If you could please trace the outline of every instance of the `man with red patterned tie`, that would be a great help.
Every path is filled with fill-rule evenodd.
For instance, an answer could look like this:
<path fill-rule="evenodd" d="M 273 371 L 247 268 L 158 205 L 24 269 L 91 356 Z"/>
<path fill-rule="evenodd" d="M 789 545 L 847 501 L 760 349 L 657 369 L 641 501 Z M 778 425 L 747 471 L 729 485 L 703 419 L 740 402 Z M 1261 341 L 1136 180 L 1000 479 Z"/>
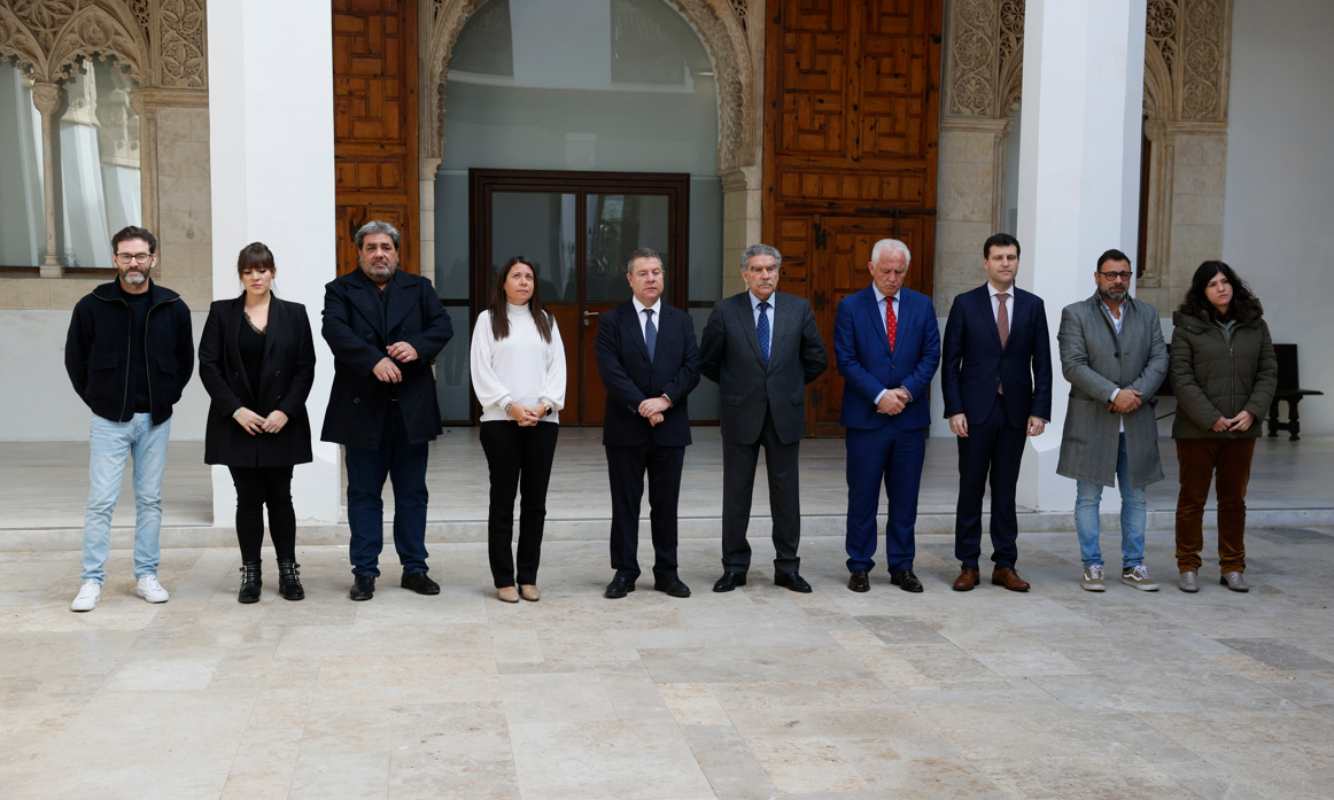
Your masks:
<path fill-rule="evenodd" d="M 881 483 L 887 490 L 889 519 L 886 531 L 886 557 L 891 583 L 910 593 L 924 591 L 913 571 L 915 520 L 930 417 L 929 388 L 940 358 L 940 335 L 931 298 L 903 286 L 912 256 L 906 244 L 894 239 L 883 239 L 873 246 L 867 267 L 872 280 L 871 286 L 844 299 L 838 307 L 835 325 L 835 350 L 838 369 L 845 380 L 840 421 L 846 428 L 848 503 L 846 534 L 850 591 L 867 592 L 878 536 L 876 521 Z"/>

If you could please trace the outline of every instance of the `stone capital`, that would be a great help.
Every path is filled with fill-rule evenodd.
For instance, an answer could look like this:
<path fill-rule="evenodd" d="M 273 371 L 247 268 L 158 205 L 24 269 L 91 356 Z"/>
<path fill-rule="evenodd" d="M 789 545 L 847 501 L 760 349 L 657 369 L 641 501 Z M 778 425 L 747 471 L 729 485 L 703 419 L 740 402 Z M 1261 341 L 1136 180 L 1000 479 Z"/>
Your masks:
<path fill-rule="evenodd" d="M 54 114 L 59 107 L 62 93 L 60 86 L 54 82 L 40 81 L 33 84 L 32 93 L 35 108 L 44 116 Z"/>

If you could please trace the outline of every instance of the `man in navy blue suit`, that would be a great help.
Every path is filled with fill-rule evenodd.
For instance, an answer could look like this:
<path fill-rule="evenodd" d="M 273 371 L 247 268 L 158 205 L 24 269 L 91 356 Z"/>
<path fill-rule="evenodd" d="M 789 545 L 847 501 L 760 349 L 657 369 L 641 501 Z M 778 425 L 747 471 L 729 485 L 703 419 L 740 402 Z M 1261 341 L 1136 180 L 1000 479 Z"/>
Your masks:
<path fill-rule="evenodd" d="M 661 256 L 649 248 L 633 250 L 627 264 L 627 278 L 634 297 L 599 318 L 596 346 L 598 368 L 606 389 L 603 443 L 606 451 L 613 512 L 610 539 L 611 565 L 616 573 L 603 594 L 610 599 L 622 598 L 634 589 L 640 570 L 637 558 L 639 515 L 646 471 L 648 476 L 652 539 L 655 553 L 654 588 L 674 597 L 689 597 L 690 591 L 677 572 L 677 511 L 685 447 L 691 443 L 686 397 L 700 381 L 699 355 L 692 322 L 685 311 L 666 305 L 661 299 L 665 281 Z"/>
<path fill-rule="evenodd" d="M 1023 593 L 1031 587 L 1016 571 L 1018 534 L 1015 494 L 1026 437 L 1041 435 L 1050 416 L 1052 367 L 1046 314 L 1042 299 L 1015 286 L 1020 250 L 1019 242 L 1009 234 L 995 233 L 982 246 L 987 283 L 955 297 L 947 322 L 943 343 L 942 386 L 946 416 L 958 442 L 960 481 L 956 512 L 956 557 L 961 563 L 961 573 L 952 585 L 955 591 L 969 591 L 979 584 L 982 502 L 989 481 L 991 493 L 992 584 Z"/>
<path fill-rule="evenodd" d="M 929 386 L 940 360 L 940 337 L 931 299 L 903 286 L 912 256 L 906 244 L 893 238 L 875 243 L 868 266 L 872 285 L 840 302 L 835 323 L 835 348 L 838 370 L 845 380 L 840 421 L 846 428 L 848 502 L 846 533 L 850 591 L 867 592 L 877 541 L 876 517 L 882 480 L 888 496 L 889 522 L 886 531 L 886 554 L 891 583 L 910 593 L 924 591 L 913 571 L 915 519 L 929 423 Z"/>

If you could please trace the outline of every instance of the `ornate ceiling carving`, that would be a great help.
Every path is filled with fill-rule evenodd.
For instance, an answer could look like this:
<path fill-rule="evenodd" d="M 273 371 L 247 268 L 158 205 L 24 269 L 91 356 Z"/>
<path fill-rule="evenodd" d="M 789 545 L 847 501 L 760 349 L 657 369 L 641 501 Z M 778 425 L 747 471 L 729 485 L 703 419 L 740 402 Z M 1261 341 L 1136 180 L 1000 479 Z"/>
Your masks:
<path fill-rule="evenodd" d="M 738 0 L 664 0 L 690 24 L 697 34 L 713 66 L 718 87 L 719 117 L 719 170 L 724 171 L 755 163 L 755 136 L 759 119 L 752 61 L 743 21 L 738 15 Z M 440 159 L 443 154 L 447 73 L 455 42 L 472 13 L 487 0 L 438 0 L 431 34 L 423 93 L 434 100 L 434 105 L 422 115 L 421 134 L 425 159 Z"/>
<path fill-rule="evenodd" d="M 1229 40 L 1232 0 L 1148 0 L 1146 19 L 1145 86 L 1145 111 L 1154 117 L 1170 121 L 1218 123 L 1226 121 Z M 1022 92 L 1022 73 L 1024 0 L 954 0 L 950 7 L 948 110 L 954 116 L 1001 118 L 1007 115 Z"/>
<path fill-rule="evenodd" d="M 80 60 L 114 58 L 141 87 L 200 89 L 207 88 L 206 61 L 205 0 L 8 0 L 0 6 L 0 58 L 12 59 L 37 82 L 57 83 L 69 79 Z"/>

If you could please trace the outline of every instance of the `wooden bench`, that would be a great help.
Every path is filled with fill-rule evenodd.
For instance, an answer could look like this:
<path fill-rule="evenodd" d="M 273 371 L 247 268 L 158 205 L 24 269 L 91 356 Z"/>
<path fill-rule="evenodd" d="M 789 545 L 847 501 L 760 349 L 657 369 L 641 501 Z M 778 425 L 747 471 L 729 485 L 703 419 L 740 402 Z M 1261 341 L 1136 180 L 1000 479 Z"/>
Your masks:
<path fill-rule="evenodd" d="M 1270 407 L 1268 421 L 1269 428 L 1268 437 L 1276 437 L 1279 430 L 1290 431 L 1290 441 L 1300 440 L 1299 403 L 1305 396 L 1324 395 L 1323 391 L 1300 388 L 1297 344 L 1275 344 L 1274 346 L 1278 365 L 1277 389 Z M 1279 418 L 1279 405 L 1282 400 L 1288 403 L 1288 420 L 1282 423 Z"/>

